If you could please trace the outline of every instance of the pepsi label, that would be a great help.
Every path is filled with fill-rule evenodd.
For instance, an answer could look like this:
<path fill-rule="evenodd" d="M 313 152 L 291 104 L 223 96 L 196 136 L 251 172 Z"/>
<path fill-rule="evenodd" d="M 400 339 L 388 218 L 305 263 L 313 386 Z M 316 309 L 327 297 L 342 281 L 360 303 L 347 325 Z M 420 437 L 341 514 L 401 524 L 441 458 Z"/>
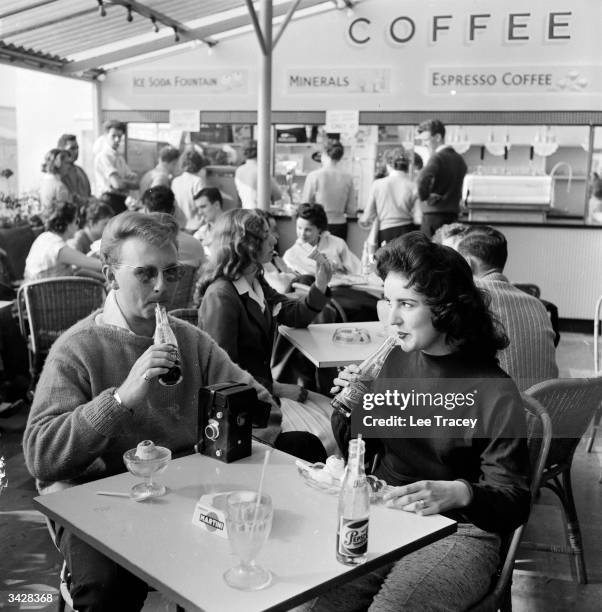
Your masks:
<path fill-rule="evenodd" d="M 360 556 L 367 553 L 368 539 L 368 532 L 369 518 L 357 519 L 348 519 L 340 517 L 339 531 L 338 550 L 339 554 L 349 556 Z"/>

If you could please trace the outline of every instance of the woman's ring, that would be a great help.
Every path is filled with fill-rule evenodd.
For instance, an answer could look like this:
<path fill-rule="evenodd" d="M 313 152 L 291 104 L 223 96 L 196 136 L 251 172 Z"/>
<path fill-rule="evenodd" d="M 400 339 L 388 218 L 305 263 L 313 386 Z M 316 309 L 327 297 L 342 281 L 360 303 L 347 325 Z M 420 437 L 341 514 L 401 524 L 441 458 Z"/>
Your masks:
<path fill-rule="evenodd" d="M 425 501 L 422 499 L 415 502 L 415 509 L 416 511 L 423 510 L 425 506 Z"/>
<path fill-rule="evenodd" d="M 143 376 L 144 380 L 149 383 L 150 383 L 151 379 L 148 376 L 148 372 L 145 372 Z"/>

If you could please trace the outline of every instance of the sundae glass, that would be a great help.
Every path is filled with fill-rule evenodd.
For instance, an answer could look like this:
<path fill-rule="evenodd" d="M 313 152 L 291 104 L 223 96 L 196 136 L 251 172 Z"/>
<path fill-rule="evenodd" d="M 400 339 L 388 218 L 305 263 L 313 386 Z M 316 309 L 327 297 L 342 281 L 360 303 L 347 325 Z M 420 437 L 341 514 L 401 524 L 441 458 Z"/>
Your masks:
<path fill-rule="evenodd" d="M 171 459 L 171 451 L 165 447 L 157 446 L 150 440 L 144 440 L 138 444 L 136 448 L 126 451 L 123 456 L 124 462 L 129 472 L 135 476 L 144 478 L 144 482 L 134 485 L 131 489 L 131 496 L 135 499 L 143 499 L 151 497 L 157 497 L 165 494 L 166 490 L 165 486 L 157 483 L 153 481 L 153 477 L 158 474 L 163 472 Z"/>

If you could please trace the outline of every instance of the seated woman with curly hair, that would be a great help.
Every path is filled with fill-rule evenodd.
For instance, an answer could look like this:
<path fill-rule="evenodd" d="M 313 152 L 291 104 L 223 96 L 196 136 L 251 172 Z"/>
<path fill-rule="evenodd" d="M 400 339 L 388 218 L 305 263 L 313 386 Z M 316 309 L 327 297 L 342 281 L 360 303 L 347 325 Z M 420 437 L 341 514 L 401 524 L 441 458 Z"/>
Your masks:
<path fill-rule="evenodd" d="M 78 229 L 77 208 L 75 204 L 61 201 L 53 201 L 44 213 L 46 231 L 39 235 L 33 243 L 27 256 L 24 273 L 24 279 L 28 281 L 51 277 L 64 276 L 69 276 L 73 274 L 73 266 L 97 273 L 101 279 L 102 265 L 98 259 L 92 258 L 67 245 L 67 240 L 73 238 Z"/>
<path fill-rule="evenodd" d="M 257 211 L 236 209 L 225 212 L 216 220 L 213 233 L 212 256 L 206 273 L 200 284 L 202 299 L 199 311 L 199 326 L 210 334 L 217 343 L 229 354 L 230 358 L 270 391 L 282 408 L 282 431 L 306 431 L 318 436 L 327 451 L 332 452 L 336 446 L 330 426 L 331 408 L 327 398 L 296 385 L 273 382 L 270 364 L 273 345 L 278 323 L 300 328 L 307 326 L 328 302 L 324 294 L 331 275 L 331 268 L 326 258 L 319 258 L 314 282 L 304 299 L 289 298 L 272 289 L 264 278 L 263 265 L 271 260 L 275 241 L 266 221 Z"/>
<path fill-rule="evenodd" d="M 389 306 L 389 325 L 395 330 L 399 344 L 389 355 L 371 391 L 378 393 L 394 390 L 416 398 L 409 400 L 403 413 L 397 405 L 352 415 L 352 421 L 366 414 L 389 414 L 432 419 L 433 427 L 405 431 L 406 437 L 385 437 L 366 440 L 381 457 L 375 474 L 394 488 L 384 496 L 387 505 L 402 511 L 429 515 L 440 513 L 459 522 L 456 533 L 320 597 L 311 604 L 311 611 L 338 611 L 467 610 L 488 592 L 499 563 L 501 537 L 526 521 L 530 508 L 529 465 L 523 404 L 514 382 L 498 366 L 496 352 L 508 342 L 489 312 L 485 294 L 475 286 L 469 264 L 452 249 L 433 243 L 421 232 L 411 232 L 391 242 L 377 252 L 377 269 L 384 282 L 384 293 Z M 342 449 L 349 438 L 349 418 L 335 411 L 332 424 Z M 357 379 L 357 366 L 350 366 L 334 380 L 339 388 Z M 445 398 L 445 406 L 420 400 L 420 391 Z M 468 420 L 458 426 L 438 424 L 436 417 Z M 453 393 L 455 405 L 446 404 Z"/>

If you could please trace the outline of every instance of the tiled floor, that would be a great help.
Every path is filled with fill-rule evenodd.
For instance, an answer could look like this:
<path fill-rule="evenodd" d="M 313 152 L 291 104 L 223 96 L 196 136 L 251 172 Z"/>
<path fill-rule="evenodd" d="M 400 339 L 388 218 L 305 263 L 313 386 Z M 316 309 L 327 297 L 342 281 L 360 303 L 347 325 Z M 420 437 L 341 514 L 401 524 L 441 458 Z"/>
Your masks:
<path fill-rule="evenodd" d="M 602 610 L 602 485 L 598 482 L 602 452 L 602 434 L 591 453 L 585 454 L 583 442 L 576 453 L 573 470 L 573 486 L 583 534 L 589 584 L 581 587 L 572 581 L 567 557 L 548 553 L 519 552 L 518 568 L 514 575 L 513 604 L 514 612 L 554 612 L 559 611 L 592 612 Z M 11 610 L 25 609 L 56 610 L 56 604 L 17 606 L 7 602 L 9 592 L 56 593 L 59 567 L 59 556 L 50 542 L 43 518 L 32 507 L 31 501 L 35 493 L 34 484 L 24 466 L 20 443 L 24 417 L 15 417 L 1 421 L 0 456 L 6 457 L 9 486 L 0 497 L 0 609 Z M 564 333 L 557 354 L 561 376 L 578 377 L 592 374 L 593 350 L 591 336 Z M 556 502 L 551 493 L 544 491 L 536 505 L 525 535 L 527 540 L 563 543 L 561 516 Z M 145 608 L 146 612 L 168 609 L 168 605 L 158 594 L 153 594 Z"/>

